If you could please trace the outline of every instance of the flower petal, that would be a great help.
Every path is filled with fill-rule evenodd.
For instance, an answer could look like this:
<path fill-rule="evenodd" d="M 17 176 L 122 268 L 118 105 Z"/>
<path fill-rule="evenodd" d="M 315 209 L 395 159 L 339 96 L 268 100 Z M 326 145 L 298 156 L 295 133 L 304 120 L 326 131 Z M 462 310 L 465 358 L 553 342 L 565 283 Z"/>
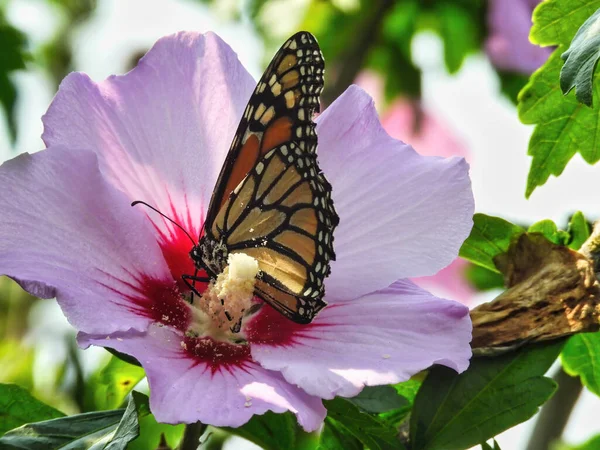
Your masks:
<path fill-rule="evenodd" d="M 14 278 L 30 293 L 48 298 L 55 295 L 70 321 L 76 328 L 90 332 L 109 332 L 132 327 L 144 330 L 149 321 L 131 300 L 142 288 L 140 280 L 173 282 L 150 225 L 142 213 L 131 208 L 124 195 L 108 184 L 100 172 L 96 155 L 88 151 L 55 148 L 30 155 L 24 154 L 0 166 L 0 273 Z"/>
<path fill-rule="evenodd" d="M 462 158 L 425 157 L 417 154 L 410 146 L 392 138 L 382 129 L 371 99 L 362 89 L 352 85 L 318 118 L 319 158 L 323 170 L 333 187 L 332 195 L 341 221 L 334 236 L 337 260 L 333 262 L 331 276 L 326 280 L 327 300 L 349 299 L 384 288 L 400 278 L 431 275 L 450 263 L 457 256 L 459 248 L 471 229 L 474 206 L 467 164 Z"/>
<path fill-rule="evenodd" d="M 472 327 L 467 308 L 455 302 L 435 297 L 407 280 L 402 280 L 381 291 L 366 295 L 359 299 L 330 305 L 322 311 L 312 324 L 287 327 L 282 323 L 278 326 L 276 317 L 257 316 L 249 325 L 252 357 L 267 369 L 281 371 L 286 380 L 301 387 L 309 394 L 329 399 L 336 395 L 349 397 L 357 394 L 365 386 L 395 383 L 407 380 L 416 373 L 434 364 L 442 364 L 460 372 L 468 367 L 471 350 L 469 345 Z M 270 333 L 261 332 L 259 323 L 266 320 L 270 322 Z"/>
<path fill-rule="evenodd" d="M 198 233 L 219 172 L 241 116 L 255 83 L 229 46 L 214 34 L 180 33 L 159 40 L 133 70 L 125 75 L 111 77 L 97 84 L 81 73 L 73 73 L 65 78 L 43 121 L 45 130 L 42 137 L 47 145 L 65 144 L 70 147 L 92 149 L 98 153 L 102 171 L 112 183 L 127 194 L 131 200 L 144 200 L 170 216 L 187 211 L 187 215 L 175 217 L 191 232 Z M 152 212 L 151 218 L 163 233 L 173 227 Z"/>
<path fill-rule="evenodd" d="M 459 302 L 466 305 L 472 305 L 477 291 L 467 279 L 466 272 L 469 266 L 468 262 L 461 258 L 457 258 L 449 265 L 432 276 L 415 278 L 411 280 L 424 289 L 437 296 L 442 296 Z"/>
<path fill-rule="evenodd" d="M 150 401 L 151 409 L 157 420 L 162 423 L 192 423 L 197 421 L 214 426 L 240 427 L 256 414 L 260 415 L 270 410 L 279 413 L 290 410 L 296 415 L 299 423 L 306 431 L 315 431 L 322 423 L 327 413 L 320 399 L 309 395 L 297 387 L 287 383 L 279 373 L 266 370 L 251 360 L 239 365 L 234 365 L 213 370 L 206 363 L 194 360 L 182 347 L 182 336 L 166 327 L 151 326 L 147 333 L 130 332 L 108 337 L 80 334 L 79 341 L 82 346 L 92 345 L 107 346 L 131 355 L 138 359 L 146 371 L 151 391 Z"/>

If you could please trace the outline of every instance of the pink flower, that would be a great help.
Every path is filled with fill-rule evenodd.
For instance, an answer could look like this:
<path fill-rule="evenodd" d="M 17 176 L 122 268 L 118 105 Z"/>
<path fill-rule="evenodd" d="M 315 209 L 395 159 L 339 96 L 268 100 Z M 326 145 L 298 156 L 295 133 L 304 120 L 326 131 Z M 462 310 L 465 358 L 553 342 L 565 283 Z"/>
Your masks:
<path fill-rule="evenodd" d="M 161 39 L 132 72 L 96 84 L 80 72 L 66 77 L 44 120 L 47 150 L 15 158 L 0 167 L 0 272 L 17 279 L 25 289 L 45 298 L 56 297 L 70 322 L 80 331 L 80 344 L 110 347 L 136 357 L 145 368 L 151 390 L 151 408 L 158 421 L 171 423 L 200 421 L 217 426 L 240 426 L 257 413 L 292 411 L 306 430 L 316 430 L 327 414 L 320 399 L 356 395 L 364 386 L 400 382 L 436 362 L 462 372 L 469 365 L 471 328 L 467 307 L 432 296 L 405 278 L 436 273 L 456 256 L 459 246 L 469 233 L 474 205 L 465 160 L 423 157 L 382 130 L 370 98 L 360 89 L 352 86 L 318 118 L 319 162 L 333 186 L 333 198 L 341 221 L 335 233 L 336 260 L 326 281 L 326 307 L 310 325 L 296 325 L 266 305 L 242 325 L 243 344 L 186 334 L 196 317 L 182 295 L 186 291 L 180 275 L 193 272 L 189 241 L 183 232 L 151 211 L 129 207 L 131 200 L 146 200 L 174 218 L 192 235 L 198 236 L 219 170 L 246 103 L 255 84 L 230 48 L 214 34 L 181 33 Z"/>
<path fill-rule="evenodd" d="M 552 52 L 552 48 L 544 48 L 536 46 L 529 41 L 529 33 L 532 24 L 531 20 L 533 11 L 541 0 L 489 0 L 488 25 L 490 33 L 486 43 L 486 51 L 494 66 L 505 71 L 516 72 L 529 75 L 539 68 L 547 59 Z"/>

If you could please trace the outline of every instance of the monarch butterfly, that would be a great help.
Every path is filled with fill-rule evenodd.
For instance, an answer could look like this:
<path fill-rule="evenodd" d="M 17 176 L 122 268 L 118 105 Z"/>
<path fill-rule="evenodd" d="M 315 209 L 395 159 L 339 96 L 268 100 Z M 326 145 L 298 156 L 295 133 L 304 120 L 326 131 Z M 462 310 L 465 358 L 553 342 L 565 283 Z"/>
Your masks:
<path fill-rule="evenodd" d="M 196 267 L 196 275 L 183 275 L 184 282 L 198 295 L 194 282 L 214 280 L 226 267 L 229 254 L 244 253 L 258 261 L 259 272 L 255 281 L 255 294 L 286 317 L 298 323 L 310 323 L 318 312 L 325 307 L 323 282 L 330 272 L 330 261 L 335 259 L 333 248 L 333 232 L 339 221 L 331 197 L 331 186 L 322 173 L 317 162 L 317 137 L 312 116 L 319 108 L 319 95 L 323 88 L 324 61 L 316 39 L 309 32 L 299 32 L 288 39 L 275 55 L 257 85 L 246 107 L 215 186 L 199 241 L 189 253 Z M 198 276 L 198 271 L 206 271 L 210 280 Z M 238 323 L 232 331 L 240 331 Z"/>

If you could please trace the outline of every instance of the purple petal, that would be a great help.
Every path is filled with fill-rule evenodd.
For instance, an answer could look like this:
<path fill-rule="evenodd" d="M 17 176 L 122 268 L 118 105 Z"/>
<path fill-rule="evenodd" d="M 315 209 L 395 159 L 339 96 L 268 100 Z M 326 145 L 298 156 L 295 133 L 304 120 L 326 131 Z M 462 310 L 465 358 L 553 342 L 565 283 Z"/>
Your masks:
<path fill-rule="evenodd" d="M 42 137 L 47 145 L 63 144 L 73 148 L 88 148 L 98 153 L 102 171 L 113 184 L 126 193 L 131 200 L 143 200 L 181 221 L 190 232 L 198 232 L 219 172 L 241 116 L 255 83 L 229 46 L 214 34 L 180 33 L 159 40 L 133 70 L 125 75 L 111 77 L 97 84 L 81 73 L 74 73 L 65 78 L 43 121 L 45 130 Z M 153 212 L 150 216 L 164 233 L 171 227 Z"/>
<path fill-rule="evenodd" d="M 255 337 L 252 330 L 257 324 L 251 323 L 252 356 L 266 369 L 281 371 L 286 380 L 301 387 L 309 394 L 329 399 L 336 395 L 349 397 L 357 394 L 366 385 L 380 385 L 405 381 L 418 372 L 434 364 L 442 364 L 460 372 L 468 367 L 471 350 L 469 345 L 472 327 L 467 308 L 459 303 L 435 297 L 407 280 L 401 280 L 386 289 L 366 295 L 356 300 L 336 303 L 325 308 L 311 325 L 294 325 L 286 327 L 271 323 L 270 334 L 262 333 L 263 342 L 257 332 Z"/>
<path fill-rule="evenodd" d="M 408 145 L 392 138 L 381 127 L 371 98 L 360 88 L 352 86 L 343 94 L 318 118 L 319 158 L 323 170 L 333 187 L 332 194 L 340 220 L 335 236 L 334 248 L 338 259 L 332 265 L 332 273 L 326 281 L 327 300 L 350 299 L 387 287 L 396 280 L 402 278 L 431 275 L 450 263 L 457 256 L 459 248 L 471 229 L 474 208 L 467 163 L 461 158 L 424 157 L 418 154 Z"/>
<path fill-rule="evenodd" d="M 490 34 L 486 43 L 486 51 L 494 65 L 500 69 L 522 73 L 528 75 L 532 73 L 544 63 L 552 52 L 553 48 L 543 48 L 532 44 L 529 40 L 529 34 L 532 24 L 532 12 L 541 0 L 490 0 L 488 15 L 488 23 Z"/>
<path fill-rule="evenodd" d="M 166 327 L 151 326 L 147 333 L 125 333 L 109 337 L 80 335 L 80 344 L 107 346 L 136 357 L 146 371 L 151 392 L 150 400 L 151 410 L 160 423 L 192 423 L 197 421 L 214 426 L 240 427 L 254 415 L 260 415 L 268 411 L 280 413 L 290 410 L 296 415 L 299 423 L 306 431 L 315 431 L 322 423 L 327 413 L 320 399 L 310 395 L 285 381 L 281 374 L 266 370 L 251 360 L 213 370 L 208 364 L 194 360 L 182 347 L 182 336 Z"/>
<path fill-rule="evenodd" d="M 132 301 L 144 288 L 142 282 L 161 281 L 174 284 L 153 233 L 151 226 L 142 213 L 131 208 L 126 198 L 106 181 L 100 172 L 96 155 L 87 151 L 54 148 L 31 155 L 24 154 L 3 164 L 0 168 L 0 265 L 0 273 L 14 278 L 30 293 L 48 298 L 55 295 L 70 321 L 76 328 L 90 332 L 109 332 L 132 327 L 144 330 L 149 321 Z"/>

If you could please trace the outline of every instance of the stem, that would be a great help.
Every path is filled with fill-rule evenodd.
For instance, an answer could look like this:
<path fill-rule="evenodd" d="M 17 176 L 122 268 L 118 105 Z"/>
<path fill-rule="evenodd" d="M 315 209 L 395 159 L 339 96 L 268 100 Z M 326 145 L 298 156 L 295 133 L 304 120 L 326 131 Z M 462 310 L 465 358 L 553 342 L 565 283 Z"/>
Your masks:
<path fill-rule="evenodd" d="M 180 442 L 179 450 L 197 450 L 200 444 L 200 439 L 206 429 L 206 425 L 200 422 L 189 424 L 186 425 L 181 443 Z"/>
<path fill-rule="evenodd" d="M 542 408 L 527 446 L 527 450 L 545 450 L 551 447 L 551 443 L 560 438 L 568 422 L 569 418 L 582 390 L 582 386 L 579 377 L 570 377 L 562 368 L 552 377 L 558 384 L 558 388 L 553 396 Z"/>

